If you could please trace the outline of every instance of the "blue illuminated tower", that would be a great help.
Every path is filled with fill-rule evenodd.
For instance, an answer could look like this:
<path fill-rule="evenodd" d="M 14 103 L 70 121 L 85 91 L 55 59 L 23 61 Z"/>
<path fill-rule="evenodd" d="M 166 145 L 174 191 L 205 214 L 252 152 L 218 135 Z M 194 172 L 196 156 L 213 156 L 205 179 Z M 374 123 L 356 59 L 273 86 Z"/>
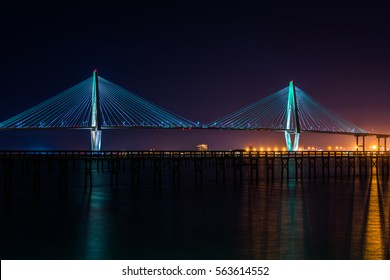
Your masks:
<path fill-rule="evenodd" d="M 101 127 L 101 118 L 100 101 L 99 90 L 98 71 L 94 69 L 93 76 L 92 94 L 91 111 L 91 150 L 94 151 L 100 151 L 101 147 L 101 138 L 102 134 Z"/>
<path fill-rule="evenodd" d="M 287 118 L 285 135 L 286 145 L 288 151 L 298 151 L 299 147 L 300 127 L 297 104 L 296 93 L 294 81 L 291 81 L 289 85 L 288 97 L 287 110 Z M 294 140 L 292 143 L 292 135 L 294 135 Z"/>

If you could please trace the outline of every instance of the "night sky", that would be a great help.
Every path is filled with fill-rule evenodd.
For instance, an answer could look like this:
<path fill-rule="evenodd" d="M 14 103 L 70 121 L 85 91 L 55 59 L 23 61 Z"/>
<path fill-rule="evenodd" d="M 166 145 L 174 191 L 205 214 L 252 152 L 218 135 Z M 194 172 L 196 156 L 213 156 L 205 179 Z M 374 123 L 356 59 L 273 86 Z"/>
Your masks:
<path fill-rule="evenodd" d="M 261 1 L 257 4 L 241 1 L 232 4 L 207 1 L 168 1 L 164 3 L 148 1 L 130 1 L 124 6 L 108 6 L 87 0 L 76 7 L 67 5 L 4 7 L 0 10 L 0 60 L 1 100 L 0 121 L 5 120 L 37 104 L 90 77 L 96 67 L 101 76 L 165 108 L 191 120 L 207 123 L 261 99 L 288 85 L 290 80 L 317 100 L 345 119 L 369 131 L 390 134 L 388 107 L 390 103 L 390 20 L 386 8 L 376 5 L 342 5 L 324 1 L 314 4 L 292 1 L 288 5 L 282 1 Z M 284 134 L 247 131 L 174 131 L 151 130 L 104 131 L 102 149 L 194 149 L 198 143 L 208 143 L 211 149 L 242 148 L 248 144 L 267 146 L 284 145 Z M 89 131 L 31 132 L 1 132 L 0 140 L 1 148 L 58 148 L 89 149 Z M 354 145 L 354 137 L 343 136 L 326 138 L 304 133 L 301 137 L 302 146 Z"/>

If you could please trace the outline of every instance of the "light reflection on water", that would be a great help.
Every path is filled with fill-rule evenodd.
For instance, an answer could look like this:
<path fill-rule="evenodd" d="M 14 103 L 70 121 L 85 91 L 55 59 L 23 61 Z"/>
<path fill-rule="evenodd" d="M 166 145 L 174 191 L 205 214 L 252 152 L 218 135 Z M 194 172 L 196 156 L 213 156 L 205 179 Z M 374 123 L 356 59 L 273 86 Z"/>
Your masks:
<path fill-rule="evenodd" d="M 94 186 L 92 194 L 84 190 L 83 177 L 75 175 L 66 194 L 60 193 L 54 188 L 43 188 L 38 197 L 32 196 L 29 186 L 20 185 L 10 198 L 2 195 L 2 208 L 1 259 L 13 258 L 22 259 L 218 259 L 389 259 L 389 229 L 390 201 L 389 178 L 375 175 L 370 178 L 317 179 L 260 181 L 259 183 L 244 181 L 241 185 L 227 184 L 223 186 L 210 183 L 204 185 L 184 184 L 177 188 L 165 183 L 159 188 L 144 184 L 138 189 L 123 183 L 117 189 L 109 187 L 109 174 L 95 172 L 93 176 Z"/>
<path fill-rule="evenodd" d="M 382 232 L 382 228 L 381 211 L 379 203 L 380 195 L 380 185 L 377 179 L 377 175 L 375 171 L 372 177 L 371 182 L 369 189 L 369 193 L 367 215 L 365 228 L 364 243 L 364 251 L 363 259 L 368 259 L 373 260 L 384 259 L 385 255 L 385 251 Z"/>
<path fill-rule="evenodd" d="M 105 203 L 104 198 L 94 195 L 92 199 L 92 195 L 88 197 L 87 208 L 84 213 L 85 213 L 85 250 L 84 248 L 85 255 L 82 259 L 104 259 L 108 257 L 105 255 L 107 252 L 107 244 L 110 238 L 108 235 L 111 230 L 110 227 L 110 220 L 109 213 L 106 208 L 107 203 Z"/>
<path fill-rule="evenodd" d="M 372 179 L 341 180 L 332 182 L 310 181 L 304 181 L 282 182 L 265 189 L 248 187 L 247 195 L 242 197 L 242 203 L 240 229 L 243 242 L 241 248 L 241 258 L 248 259 L 389 259 L 389 217 L 390 211 L 388 184 L 388 178 L 378 178 L 374 173 Z"/>

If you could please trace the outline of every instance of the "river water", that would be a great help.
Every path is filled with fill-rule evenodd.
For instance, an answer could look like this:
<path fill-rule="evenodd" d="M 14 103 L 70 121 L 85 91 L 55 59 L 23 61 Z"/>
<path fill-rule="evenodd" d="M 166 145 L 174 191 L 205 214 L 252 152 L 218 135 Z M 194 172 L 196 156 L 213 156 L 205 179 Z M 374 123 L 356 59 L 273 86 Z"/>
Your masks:
<path fill-rule="evenodd" d="M 250 180 L 245 178 L 239 183 L 229 180 L 218 184 L 213 180 L 205 180 L 202 185 L 185 180 L 179 187 L 164 181 L 157 187 L 149 183 L 141 184 L 137 187 L 132 187 L 120 177 L 119 187 L 110 187 L 110 174 L 93 170 L 93 190 L 84 189 L 84 174 L 69 175 L 67 190 L 59 190 L 56 175 L 43 177 L 41 191 L 34 194 L 30 177 L 18 176 L 13 179 L 12 193 L 1 191 L 1 259 L 273 259 L 390 259 L 390 177 L 375 174 L 369 176 L 353 177 L 298 179 Z"/>

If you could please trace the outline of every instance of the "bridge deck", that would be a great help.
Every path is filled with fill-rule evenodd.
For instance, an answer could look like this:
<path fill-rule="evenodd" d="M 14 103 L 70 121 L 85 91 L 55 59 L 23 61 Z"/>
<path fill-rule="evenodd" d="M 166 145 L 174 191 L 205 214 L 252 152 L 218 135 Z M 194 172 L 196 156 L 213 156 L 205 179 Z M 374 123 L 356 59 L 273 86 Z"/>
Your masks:
<path fill-rule="evenodd" d="M 86 150 L 72 151 L 67 150 L 65 151 L 58 150 L 46 151 L 36 151 L 4 150 L 0 152 L 0 159 L 10 158 L 15 159 L 31 158 L 50 159 L 57 159 L 61 158 L 66 159 L 92 159 L 97 160 L 102 159 L 130 159 L 134 158 L 141 159 L 193 159 L 202 158 L 206 159 L 221 158 L 296 158 L 336 158 L 370 157 L 390 157 L 390 151 L 376 151 L 295 151 L 246 151 L 242 150 L 222 151 L 98 151 L 100 152 Z"/>

